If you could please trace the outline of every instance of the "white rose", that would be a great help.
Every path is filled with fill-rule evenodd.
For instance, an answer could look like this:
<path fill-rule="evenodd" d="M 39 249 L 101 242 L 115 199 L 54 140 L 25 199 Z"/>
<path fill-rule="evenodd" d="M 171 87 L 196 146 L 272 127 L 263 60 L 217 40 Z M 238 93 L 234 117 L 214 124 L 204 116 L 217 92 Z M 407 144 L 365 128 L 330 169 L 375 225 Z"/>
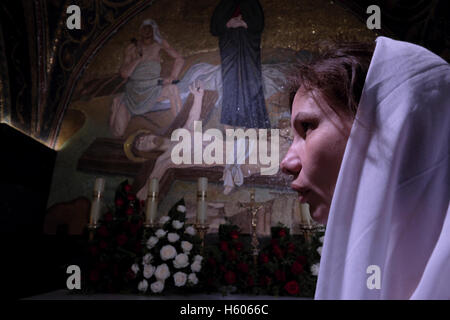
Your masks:
<path fill-rule="evenodd" d="M 319 240 L 323 245 L 324 240 L 324 236 L 321 236 L 319 239 Z"/>
<path fill-rule="evenodd" d="M 148 254 L 144 255 L 143 260 L 143 264 L 146 265 L 151 263 L 153 259 L 153 255 L 150 253 L 146 253 Z"/>
<path fill-rule="evenodd" d="M 187 277 L 186 273 L 180 272 L 178 272 L 173 275 L 174 279 L 175 286 L 180 287 L 185 285 L 187 278 Z"/>
<path fill-rule="evenodd" d="M 173 259 L 177 254 L 176 249 L 171 245 L 166 245 L 161 248 L 160 253 L 161 259 L 165 261 L 171 259 Z"/>
<path fill-rule="evenodd" d="M 178 269 L 183 268 L 189 265 L 189 260 L 187 255 L 183 253 L 181 253 L 176 256 L 173 262 L 174 266 L 174 267 Z"/>
<path fill-rule="evenodd" d="M 195 261 L 191 264 L 191 270 L 194 272 L 199 272 L 201 269 L 201 261 L 197 260 Z"/>
<path fill-rule="evenodd" d="M 322 252 L 322 246 L 321 246 L 317 248 L 317 252 L 318 252 L 320 256 Z"/>
<path fill-rule="evenodd" d="M 190 242 L 186 241 L 182 241 L 181 244 L 181 246 L 184 252 L 186 253 L 190 252 L 193 247 L 193 246 Z"/>
<path fill-rule="evenodd" d="M 146 244 L 146 245 L 148 249 L 152 249 L 156 244 L 156 243 L 160 240 L 156 237 L 153 236 L 149 238 Z"/>
<path fill-rule="evenodd" d="M 164 229 L 158 229 L 155 233 L 155 235 L 159 238 L 161 238 L 165 236 L 167 232 L 167 231 L 162 230 Z"/>
<path fill-rule="evenodd" d="M 198 279 L 195 273 L 191 273 L 190 275 L 189 273 L 188 280 L 191 284 L 196 285 L 198 283 Z"/>
<path fill-rule="evenodd" d="M 184 223 L 185 222 L 181 222 L 177 220 L 174 220 L 172 223 L 173 228 L 179 230 L 177 229 L 181 229 L 183 227 Z"/>
<path fill-rule="evenodd" d="M 312 274 L 312 275 L 317 276 L 319 272 L 320 263 L 315 263 L 317 264 L 312 265 L 310 269 Z"/>
<path fill-rule="evenodd" d="M 157 267 L 155 272 L 154 274 L 157 280 L 163 281 L 169 277 L 170 276 L 170 272 L 168 267 L 167 264 L 162 264 Z"/>
<path fill-rule="evenodd" d="M 167 237 L 170 243 L 171 241 L 172 243 L 178 241 L 180 237 L 177 233 L 169 233 Z"/>
<path fill-rule="evenodd" d="M 156 268 L 154 266 L 150 265 L 145 265 L 143 270 L 143 274 L 144 278 L 149 279 L 154 273 Z"/>
<path fill-rule="evenodd" d="M 186 210 L 185 206 L 181 205 L 177 206 L 177 211 L 185 213 L 183 212 L 186 212 Z"/>
<path fill-rule="evenodd" d="M 139 268 L 138 264 L 134 263 L 136 264 L 134 264 L 131 266 L 131 270 L 136 274 L 138 273 L 140 269 Z"/>
<path fill-rule="evenodd" d="M 157 282 L 153 282 L 150 287 L 151 287 L 151 291 L 154 293 L 159 293 L 163 291 L 164 287 L 164 282 L 162 281 L 155 281 Z"/>
<path fill-rule="evenodd" d="M 197 255 L 194 257 L 194 261 L 199 261 L 201 263 L 203 259 L 203 256 L 199 255 Z"/>
<path fill-rule="evenodd" d="M 162 216 L 159 221 L 161 225 L 163 225 L 169 221 L 170 221 L 170 217 L 168 216 Z"/>
<path fill-rule="evenodd" d="M 138 283 L 138 290 L 144 293 L 147 291 L 148 287 L 148 283 L 145 279 L 143 280 L 142 281 Z"/>
<path fill-rule="evenodd" d="M 192 236 L 195 236 L 196 232 L 195 228 L 191 226 L 188 226 L 185 231 L 185 233 L 186 233 Z"/>

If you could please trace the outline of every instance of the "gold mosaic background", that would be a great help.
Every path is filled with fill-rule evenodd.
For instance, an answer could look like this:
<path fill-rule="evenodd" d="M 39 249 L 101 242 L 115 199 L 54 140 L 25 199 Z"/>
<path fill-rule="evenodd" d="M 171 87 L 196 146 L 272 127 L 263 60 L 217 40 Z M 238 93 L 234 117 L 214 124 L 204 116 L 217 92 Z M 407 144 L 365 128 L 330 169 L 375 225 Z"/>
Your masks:
<path fill-rule="evenodd" d="M 124 46 L 129 43 L 130 39 L 137 36 L 138 29 L 143 19 L 152 18 L 159 24 L 161 32 L 171 45 L 185 56 L 190 56 L 198 53 L 216 51 L 218 44 L 217 38 L 212 36 L 209 31 L 210 18 L 218 0 L 159 0 L 146 10 L 134 18 L 113 36 L 99 52 L 87 69 L 84 75 L 85 79 L 90 79 L 112 74 L 117 72 L 121 62 Z M 262 48 L 288 48 L 296 50 L 314 50 L 314 43 L 320 40 L 332 39 L 338 36 L 344 39 L 371 41 L 376 38 L 376 33 L 367 29 L 364 23 L 333 1 L 317 0 L 259 0 L 265 12 L 265 28 L 263 33 Z"/>
<path fill-rule="evenodd" d="M 219 0 L 157 0 L 153 5 L 127 23 L 101 48 L 84 73 L 77 86 L 81 88 L 92 79 L 106 80 L 118 72 L 122 59 L 123 51 L 133 37 L 137 37 L 139 26 L 144 19 L 151 18 L 158 22 L 162 34 L 174 48 L 187 58 L 185 67 L 198 62 L 220 63 L 218 48 L 218 39 L 210 34 L 209 27 L 211 15 Z M 265 26 L 262 42 L 262 57 L 274 55 L 278 58 L 293 52 L 284 49 L 315 51 L 314 44 L 321 40 L 333 39 L 338 36 L 347 40 L 373 41 L 377 35 L 366 28 L 365 24 L 333 1 L 317 0 L 260 0 L 265 12 Z M 111 137 L 108 121 L 113 95 L 104 95 L 89 99 L 73 99 L 65 116 L 58 141 L 59 152 L 49 205 L 63 201 L 69 201 L 81 195 L 90 198 L 96 175 L 75 170 L 78 160 L 93 141 L 98 137 Z M 272 194 L 272 189 L 256 188 L 258 202 L 274 201 L 270 222 L 265 227 L 281 222 L 290 227 L 298 225 L 295 202 L 296 195 L 283 190 L 286 197 L 281 200 L 280 194 Z M 235 207 L 239 201 L 248 201 L 247 185 L 243 186 L 226 197 L 222 194 L 223 185 L 210 183 L 208 201 L 225 203 L 224 213 L 209 210 L 210 222 L 216 225 L 220 222 L 221 215 L 239 218 L 238 211 Z M 184 197 L 191 213 L 195 211 L 195 194 L 190 192 L 196 188 L 196 182 L 177 181 L 160 204 L 160 214 L 167 212 L 176 200 Z M 113 203 L 115 187 L 128 177 L 114 176 L 107 176 L 105 195 L 105 203 Z M 288 102 L 275 95 L 278 105 L 286 106 Z M 172 59 L 163 54 L 161 58 L 171 65 Z M 67 180 L 72 181 L 67 187 Z M 276 112 L 278 107 L 272 107 Z"/>

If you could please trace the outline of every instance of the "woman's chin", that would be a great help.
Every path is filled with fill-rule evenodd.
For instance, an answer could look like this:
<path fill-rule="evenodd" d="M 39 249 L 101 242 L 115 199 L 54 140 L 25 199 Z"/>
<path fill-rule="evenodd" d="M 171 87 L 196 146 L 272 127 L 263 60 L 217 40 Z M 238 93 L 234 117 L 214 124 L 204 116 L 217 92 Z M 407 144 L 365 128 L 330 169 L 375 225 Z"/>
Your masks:
<path fill-rule="evenodd" d="M 329 206 L 322 204 L 317 205 L 317 206 L 310 204 L 309 203 L 310 214 L 312 219 L 316 222 L 320 224 L 326 225 L 328 218 L 329 210 Z"/>

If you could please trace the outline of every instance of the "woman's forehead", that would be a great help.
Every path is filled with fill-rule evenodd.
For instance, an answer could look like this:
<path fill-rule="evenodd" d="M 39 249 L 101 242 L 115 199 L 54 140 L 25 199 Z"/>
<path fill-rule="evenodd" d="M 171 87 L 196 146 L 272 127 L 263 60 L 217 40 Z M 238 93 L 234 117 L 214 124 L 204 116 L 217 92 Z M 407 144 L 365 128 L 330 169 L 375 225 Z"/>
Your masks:
<path fill-rule="evenodd" d="M 293 102 L 292 113 L 293 117 L 295 114 L 300 112 L 305 113 L 320 113 L 321 111 L 318 105 L 318 99 L 317 95 L 314 95 L 312 91 L 308 91 L 301 89 L 299 89 L 296 93 Z"/>

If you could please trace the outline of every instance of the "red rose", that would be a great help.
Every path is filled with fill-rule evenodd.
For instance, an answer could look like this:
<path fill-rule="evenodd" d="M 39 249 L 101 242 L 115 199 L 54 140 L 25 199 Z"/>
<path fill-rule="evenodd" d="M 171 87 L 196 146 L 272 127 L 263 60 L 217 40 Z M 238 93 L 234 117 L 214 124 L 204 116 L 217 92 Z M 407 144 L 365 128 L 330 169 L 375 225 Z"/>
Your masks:
<path fill-rule="evenodd" d="M 104 219 L 106 220 L 104 221 L 111 222 L 113 220 L 113 216 L 111 212 L 107 212 L 105 215 Z"/>
<path fill-rule="evenodd" d="M 239 238 L 239 233 L 235 230 L 234 230 L 230 232 L 230 237 L 235 240 Z"/>
<path fill-rule="evenodd" d="M 274 255 L 278 258 L 282 258 L 283 257 L 283 253 L 280 247 L 278 246 L 273 246 L 273 251 Z"/>
<path fill-rule="evenodd" d="M 269 262 L 269 258 L 268 255 L 263 253 L 262 255 L 261 253 L 260 259 L 263 264 L 265 264 Z"/>
<path fill-rule="evenodd" d="M 128 185 L 125 185 L 124 189 L 126 193 L 127 191 L 127 193 L 130 192 L 131 188 L 131 185 L 130 184 L 126 184 Z"/>
<path fill-rule="evenodd" d="M 291 267 L 291 272 L 295 275 L 297 275 L 303 272 L 303 265 L 297 261 L 295 261 Z"/>
<path fill-rule="evenodd" d="M 127 207 L 126 213 L 128 216 L 132 215 L 134 212 L 134 208 L 133 207 L 129 207 L 128 209 Z"/>
<path fill-rule="evenodd" d="M 107 242 L 102 240 L 99 242 L 99 247 L 102 249 L 106 249 L 108 246 Z"/>
<path fill-rule="evenodd" d="M 295 244 L 291 242 L 289 244 L 288 242 L 287 251 L 287 252 L 292 253 L 296 250 Z"/>
<path fill-rule="evenodd" d="M 261 287 L 262 286 L 267 286 L 271 284 L 272 280 L 269 276 L 263 276 L 260 280 Z"/>
<path fill-rule="evenodd" d="M 141 226 L 141 222 L 139 219 L 139 223 L 132 223 L 129 225 L 130 233 L 134 235 L 138 232 Z"/>
<path fill-rule="evenodd" d="M 220 265 L 220 270 L 225 273 L 226 272 L 226 268 L 222 265 Z"/>
<path fill-rule="evenodd" d="M 128 200 L 130 201 L 134 201 L 136 198 L 137 197 L 133 194 L 129 194 L 127 197 Z"/>
<path fill-rule="evenodd" d="M 234 272 L 232 271 L 227 271 L 224 276 L 225 280 L 229 285 L 234 284 L 236 280 L 236 276 Z"/>
<path fill-rule="evenodd" d="M 280 238 L 282 238 L 286 236 L 286 232 L 285 229 L 281 229 L 278 234 Z"/>
<path fill-rule="evenodd" d="M 144 201 L 146 200 L 140 200 L 140 207 L 144 207 L 146 202 Z"/>
<path fill-rule="evenodd" d="M 243 244 L 240 242 L 239 242 L 235 244 L 235 248 L 237 251 L 241 251 L 243 248 Z"/>
<path fill-rule="evenodd" d="M 128 239 L 126 235 L 124 234 L 120 234 L 122 235 L 117 236 L 117 242 L 119 246 L 123 246 L 127 241 Z"/>
<path fill-rule="evenodd" d="M 231 250 L 230 252 L 229 250 L 228 259 L 232 261 L 236 260 L 237 256 L 237 254 L 235 250 Z"/>
<path fill-rule="evenodd" d="M 247 286 L 251 287 L 254 286 L 254 281 L 253 277 L 249 275 L 247 278 Z"/>
<path fill-rule="evenodd" d="M 304 256 L 298 256 L 296 260 L 297 261 L 302 265 L 305 265 L 307 261 L 306 257 Z"/>
<path fill-rule="evenodd" d="M 107 230 L 106 226 L 101 226 L 98 230 L 98 234 L 102 237 L 107 237 L 109 233 L 108 232 L 108 228 Z"/>
<path fill-rule="evenodd" d="M 117 207 L 121 207 L 124 203 L 124 200 L 121 198 L 117 198 L 115 202 Z"/>
<path fill-rule="evenodd" d="M 297 295 L 299 292 L 299 286 L 297 282 L 295 281 L 291 281 L 285 284 L 284 288 L 290 295 Z"/>
<path fill-rule="evenodd" d="M 244 273 L 248 273 L 249 272 L 249 268 L 248 264 L 242 262 L 238 264 L 237 267 L 238 270 Z"/>
<path fill-rule="evenodd" d="M 222 251 L 226 251 L 224 252 L 228 251 L 228 243 L 225 241 L 221 241 L 220 244 L 220 250 Z"/>
<path fill-rule="evenodd" d="M 130 269 L 129 269 L 126 274 L 126 279 L 130 280 L 135 278 L 136 276 L 136 274 Z"/>
<path fill-rule="evenodd" d="M 271 245 L 274 246 L 278 246 L 279 244 L 279 243 L 278 239 L 271 239 Z"/>
<path fill-rule="evenodd" d="M 92 270 L 90 273 L 89 279 L 93 282 L 95 282 L 99 280 L 99 274 L 98 270 Z"/>
<path fill-rule="evenodd" d="M 282 282 L 286 281 L 286 276 L 284 271 L 280 270 L 276 270 L 275 273 L 275 277 L 278 281 Z"/>

